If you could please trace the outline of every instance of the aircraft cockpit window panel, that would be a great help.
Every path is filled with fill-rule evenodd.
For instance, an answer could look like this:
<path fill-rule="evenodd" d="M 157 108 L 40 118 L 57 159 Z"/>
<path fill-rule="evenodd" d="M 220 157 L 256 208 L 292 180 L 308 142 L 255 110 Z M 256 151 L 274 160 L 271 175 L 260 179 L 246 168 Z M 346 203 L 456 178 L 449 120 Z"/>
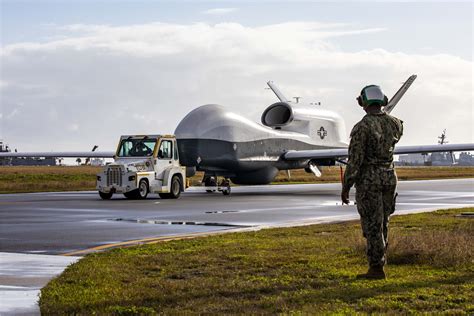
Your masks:
<path fill-rule="evenodd" d="M 158 153 L 158 158 L 161 159 L 172 159 L 173 152 L 172 149 L 172 141 L 168 140 L 163 140 L 160 145 L 160 147 Z"/>
<path fill-rule="evenodd" d="M 136 139 L 131 138 L 122 140 L 118 154 L 118 157 L 143 157 L 152 156 L 156 143 L 156 139 L 142 139 L 144 138 Z"/>

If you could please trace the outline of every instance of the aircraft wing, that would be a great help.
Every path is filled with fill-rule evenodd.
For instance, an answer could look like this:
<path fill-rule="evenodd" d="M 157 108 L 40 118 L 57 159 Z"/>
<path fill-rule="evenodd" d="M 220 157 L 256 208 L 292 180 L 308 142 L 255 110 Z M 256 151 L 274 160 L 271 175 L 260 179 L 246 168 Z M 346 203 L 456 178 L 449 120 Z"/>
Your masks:
<path fill-rule="evenodd" d="M 94 151 L 94 152 L 88 151 L 90 152 L 22 152 L 0 152 L 0 158 L 6 157 L 13 158 L 38 157 L 44 158 L 48 157 L 61 158 L 112 158 L 116 153 L 111 151 L 109 152 L 98 152 Z"/>
<path fill-rule="evenodd" d="M 474 143 L 469 143 L 465 144 L 455 144 L 433 145 L 398 146 L 395 147 L 394 154 L 397 155 L 402 154 L 419 153 L 446 152 L 474 151 Z M 316 160 L 321 159 L 342 159 L 348 157 L 348 148 L 338 148 L 336 149 L 306 150 L 300 151 L 289 151 L 283 155 L 283 158 L 287 160 L 295 160 L 312 159 Z"/>
<path fill-rule="evenodd" d="M 423 154 L 421 153 L 444 152 L 453 152 L 470 151 L 474 151 L 474 143 L 467 143 L 465 144 L 460 144 L 426 145 L 402 146 L 396 146 L 394 154 L 405 154 L 418 153 Z"/>

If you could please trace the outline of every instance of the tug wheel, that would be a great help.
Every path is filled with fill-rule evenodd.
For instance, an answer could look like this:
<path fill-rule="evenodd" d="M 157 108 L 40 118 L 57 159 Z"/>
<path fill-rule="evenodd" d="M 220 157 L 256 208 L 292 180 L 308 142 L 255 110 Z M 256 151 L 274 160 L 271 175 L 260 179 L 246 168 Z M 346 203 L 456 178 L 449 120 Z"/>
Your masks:
<path fill-rule="evenodd" d="M 181 191 L 181 182 L 178 176 L 176 176 L 176 175 L 172 177 L 170 189 L 170 193 L 159 193 L 159 196 L 163 199 L 176 199 L 180 197 Z"/>
<path fill-rule="evenodd" d="M 148 183 L 145 179 L 141 179 L 143 180 L 140 180 L 137 192 L 137 197 L 140 199 L 146 199 L 147 196 L 149 192 L 149 188 Z"/>
<path fill-rule="evenodd" d="M 171 198 L 176 199 L 180 197 L 181 191 L 181 182 L 178 176 L 173 176 L 171 184 L 170 193 L 169 193 Z"/>
<path fill-rule="evenodd" d="M 113 194 L 112 192 L 107 192 L 109 193 L 99 191 L 99 195 L 103 200 L 107 200 L 112 199 L 110 198 L 114 195 Z"/>
<path fill-rule="evenodd" d="M 126 192 L 122 194 L 128 199 L 136 199 L 137 197 L 137 193 L 136 191 L 138 190 L 133 190 L 135 191 Z"/>

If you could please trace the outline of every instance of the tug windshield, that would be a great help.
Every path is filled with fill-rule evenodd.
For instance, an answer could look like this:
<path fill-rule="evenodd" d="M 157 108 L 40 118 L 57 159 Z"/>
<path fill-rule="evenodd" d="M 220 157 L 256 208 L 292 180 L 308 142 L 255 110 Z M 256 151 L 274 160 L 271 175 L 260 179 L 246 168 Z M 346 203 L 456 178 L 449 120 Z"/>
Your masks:
<path fill-rule="evenodd" d="M 140 138 L 128 138 L 130 139 L 125 139 L 121 141 L 120 147 L 118 153 L 118 157 L 143 157 L 152 156 L 154 151 L 155 146 L 157 141 L 156 139 Z"/>

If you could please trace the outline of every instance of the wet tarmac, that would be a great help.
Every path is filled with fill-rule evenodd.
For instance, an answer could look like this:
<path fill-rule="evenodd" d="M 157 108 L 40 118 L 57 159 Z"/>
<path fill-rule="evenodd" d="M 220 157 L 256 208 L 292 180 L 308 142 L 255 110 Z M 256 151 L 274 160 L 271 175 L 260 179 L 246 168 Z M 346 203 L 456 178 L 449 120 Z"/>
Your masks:
<path fill-rule="evenodd" d="M 299 225 L 357 219 L 358 215 L 354 205 L 340 205 L 340 184 L 309 184 L 305 185 L 284 185 L 233 187 L 231 196 L 225 196 L 219 193 L 205 193 L 202 188 L 191 188 L 177 200 L 162 200 L 155 194 L 144 200 L 126 200 L 120 194 L 108 201 L 101 200 L 96 192 L 35 193 L 31 194 L 0 194 L 0 314 L 38 314 L 37 297 L 40 289 L 50 279 L 61 272 L 69 264 L 76 261 L 77 257 L 56 256 L 61 254 L 78 255 L 111 247 L 153 241 L 174 236 L 257 229 L 268 227 Z M 474 179 L 459 179 L 455 180 L 413 181 L 400 182 L 396 215 L 445 208 L 474 206 Z"/>
<path fill-rule="evenodd" d="M 41 288 L 52 278 L 62 272 L 66 266 L 77 261 L 80 257 L 73 257 L 46 255 L 36 255 L 13 253 L 0 253 L 0 261 L 1 265 L 0 272 L 0 315 L 32 315 L 39 314 L 39 308 L 37 302 Z"/>
<path fill-rule="evenodd" d="M 108 201 L 101 200 L 96 192 L 43 193 L 0 195 L 0 251 L 42 254 L 62 254 L 93 247 L 129 240 L 225 230 L 244 227 L 277 226 L 314 222 L 343 220 L 358 217 L 355 205 L 341 205 L 339 198 L 341 184 L 308 184 L 306 185 L 284 185 L 233 187 L 231 196 L 225 196 L 219 193 L 205 193 L 201 188 L 191 188 L 177 200 L 164 200 L 153 194 L 147 200 L 125 200 L 121 194 Z M 414 181 L 399 182 L 397 213 L 410 211 L 474 205 L 474 179 Z"/>

